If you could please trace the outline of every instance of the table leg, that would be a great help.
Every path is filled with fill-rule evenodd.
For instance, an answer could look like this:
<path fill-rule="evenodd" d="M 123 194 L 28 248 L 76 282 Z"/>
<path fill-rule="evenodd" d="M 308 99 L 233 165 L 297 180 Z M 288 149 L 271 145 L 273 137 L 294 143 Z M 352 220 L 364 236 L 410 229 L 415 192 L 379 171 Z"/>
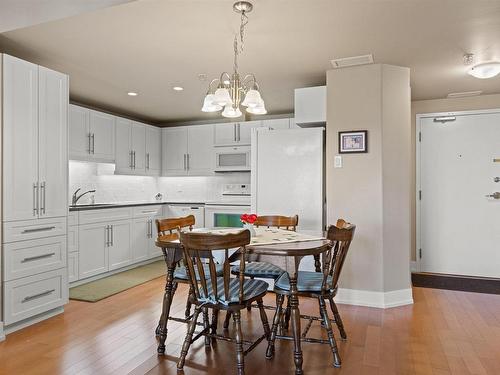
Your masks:
<path fill-rule="evenodd" d="M 290 289 L 291 293 L 290 297 L 291 319 L 292 331 L 294 339 L 294 360 L 296 368 L 294 373 L 297 375 L 303 374 L 302 366 L 303 362 L 303 356 L 301 346 L 301 328 L 300 315 L 298 295 L 297 286 L 297 273 L 290 274 Z"/>
<path fill-rule="evenodd" d="M 163 301 L 162 312 L 159 325 L 159 342 L 157 350 L 158 354 L 165 354 L 165 343 L 167 336 L 167 325 L 169 317 L 170 309 L 173 297 L 173 276 L 175 267 L 175 263 L 169 264 L 167 266 L 167 273 L 165 291 Z"/>

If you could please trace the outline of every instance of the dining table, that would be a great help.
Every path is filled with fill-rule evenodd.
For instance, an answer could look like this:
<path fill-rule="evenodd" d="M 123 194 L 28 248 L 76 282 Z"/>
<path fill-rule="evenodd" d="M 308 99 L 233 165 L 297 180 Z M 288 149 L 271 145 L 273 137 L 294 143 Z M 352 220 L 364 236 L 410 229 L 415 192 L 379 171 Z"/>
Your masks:
<path fill-rule="evenodd" d="M 290 319 L 292 334 L 291 338 L 294 343 L 294 361 L 296 374 L 303 374 L 302 368 L 303 358 L 301 346 L 301 315 L 299 307 L 297 280 L 300 263 L 303 257 L 314 256 L 316 272 L 318 270 L 319 256 L 329 249 L 330 241 L 321 236 L 314 236 L 298 232 L 294 232 L 273 228 L 255 228 L 256 233 L 252 236 L 250 244 L 246 246 L 246 254 L 280 257 L 285 258 L 285 271 L 288 272 L 290 283 Z M 164 256 L 167 268 L 166 282 L 161 315 L 158 332 L 158 353 L 162 355 L 165 351 L 165 343 L 167 336 L 167 327 L 173 295 L 174 281 L 174 271 L 183 257 L 182 245 L 179 240 L 165 239 L 158 238 L 155 245 L 161 248 Z M 233 233 L 244 228 L 199 228 L 192 231 L 218 234 Z M 274 351 L 274 347 L 268 347 L 266 358 L 272 358 Z"/>

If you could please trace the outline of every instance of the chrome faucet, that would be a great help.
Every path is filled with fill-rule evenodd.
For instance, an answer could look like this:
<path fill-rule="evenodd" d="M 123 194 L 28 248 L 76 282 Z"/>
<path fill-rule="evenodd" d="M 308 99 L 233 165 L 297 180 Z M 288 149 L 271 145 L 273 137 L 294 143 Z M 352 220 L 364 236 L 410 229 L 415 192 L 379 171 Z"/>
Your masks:
<path fill-rule="evenodd" d="M 76 205 L 77 201 L 83 196 L 89 193 L 93 193 L 97 190 L 90 190 L 83 193 L 79 195 L 76 194 L 82 189 L 80 188 L 79 188 L 73 193 L 72 200 L 72 205 Z"/>

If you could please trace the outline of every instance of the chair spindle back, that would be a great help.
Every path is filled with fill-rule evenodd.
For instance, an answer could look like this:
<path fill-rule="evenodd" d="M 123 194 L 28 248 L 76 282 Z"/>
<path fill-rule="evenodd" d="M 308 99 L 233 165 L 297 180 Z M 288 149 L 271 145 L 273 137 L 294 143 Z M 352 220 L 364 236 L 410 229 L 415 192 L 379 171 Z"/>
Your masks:
<path fill-rule="evenodd" d="M 194 289 L 195 298 L 200 302 L 208 302 L 220 304 L 226 304 L 229 302 L 237 302 L 241 303 L 243 296 L 246 245 L 250 244 L 250 234 L 249 230 L 243 230 L 239 232 L 227 234 L 216 234 L 192 232 L 184 232 L 180 233 L 180 240 L 183 247 L 184 257 L 184 261 L 190 283 Z M 231 301 L 230 288 L 231 270 L 229 260 L 229 249 L 239 248 L 240 262 L 238 301 Z M 212 252 L 217 250 L 224 250 L 225 255 L 224 259 L 223 268 L 222 285 L 218 285 L 218 281 L 217 272 Z M 205 275 L 205 270 L 203 266 L 208 258 L 208 263 L 209 275 Z"/>
<path fill-rule="evenodd" d="M 158 220 L 158 218 L 155 222 L 157 227 L 158 237 L 159 240 L 168 241 L 173 241 L 179 239 L 179 234 L 183 229 L 188 228 L 190 232 L 195 224 L 195 218 L 193 215 L 189 215 L 185 217 L 170 218 Z"/>
<path fill-rule="evenodd" d="M 275 215 L 271 215 L 269 216 L 258 216 L 254 224 L 257 227 L 263 226 L 268 228 L 271 227 L 275 227 L 279 229 L 282 229 L 295 231 L 298 224 L 298 219 L 299 221 L 298 215 L 290 216 L 292 217 Z"/>

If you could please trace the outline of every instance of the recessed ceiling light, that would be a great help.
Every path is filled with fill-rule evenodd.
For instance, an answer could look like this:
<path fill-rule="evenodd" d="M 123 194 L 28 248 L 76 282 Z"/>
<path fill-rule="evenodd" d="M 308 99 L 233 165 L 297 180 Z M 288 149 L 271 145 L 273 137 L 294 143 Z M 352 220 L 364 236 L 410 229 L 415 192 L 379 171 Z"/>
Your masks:
<path fill-rule="evenodd" d="M 469 70 L 468 74 L 476 78 L 485 79 L 492 78 L 496 76 L 500 73 L 500 62 L 487 62 L 476 65 Z"/>
<path fill-rule="evenodd" d="M 136 92 L 128 92 L 127 95 L 132 96 L 138 96 L 138 93 Z"/>
<path fill-rule="evenodd" d="M 173 90 L 178 91 L 183 91 L 184 89 L 184 88 L 179 86 L 175 86 L 174 85 Z"/>

